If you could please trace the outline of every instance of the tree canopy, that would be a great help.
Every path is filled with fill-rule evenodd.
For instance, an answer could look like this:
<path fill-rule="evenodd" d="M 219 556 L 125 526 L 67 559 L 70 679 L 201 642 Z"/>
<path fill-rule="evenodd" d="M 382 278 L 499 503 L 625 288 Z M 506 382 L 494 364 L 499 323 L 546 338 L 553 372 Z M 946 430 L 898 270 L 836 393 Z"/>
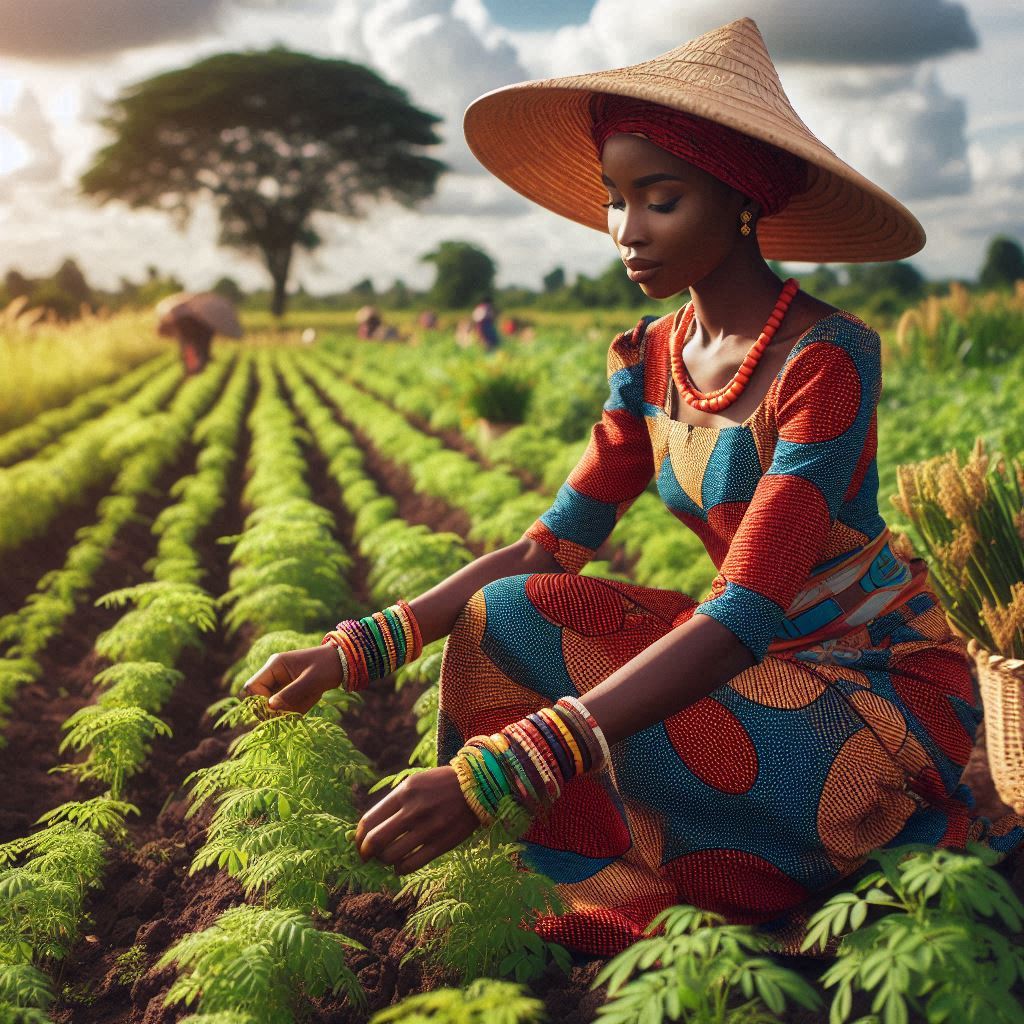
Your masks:
<path fill-rule="evenodd" d="M 492 293 L 496 268 L 491 258 L 484 251 L 470 243 L 462 241 L 443 241 L 436 250 L 423 256 L 421 261 L 433 263 L 436 269 L 436 278 L 430 293 L 430 301 L 443 308 L 464 308 L 475 304 Z"/>
<path fill-rule="evenodd" d="M 221 54 L 130 86 L 117 99 L 101 123 L 116 136 L 81 176 L 80 191 L 102 204 L 118 198 L 133 207 L 153 207 L 170 213 L 182 227 L 192 214 L 194 201 L 203 194 L 212 198 L 220 211 L 220 244 L 261 256 L 273 280 L 273 313 L 284 312 L 289 269 L 296 245 L 311 251 L 323 242 L 310 221 L 316 211 L 354 218 L 366 215 L 373 202 L 389 199 L 409 207 L 432 194 L 445 165 L 420 151 L 441 141 L 433 129 L 441 119 L 410 104 L 405 92 L 363 66 L 341 60 L 321 58 L 276 47 L 268 51 Z"/>
<path fill-rule="evenodd" d="M 985 288 L 997 288 L 1011 285 L 1016 281 L 1024 278 L 1024 251 L 1018 241 L 1005 235 L 1000 235 L 990 240 L 979 276 L 979 284 Z"/>

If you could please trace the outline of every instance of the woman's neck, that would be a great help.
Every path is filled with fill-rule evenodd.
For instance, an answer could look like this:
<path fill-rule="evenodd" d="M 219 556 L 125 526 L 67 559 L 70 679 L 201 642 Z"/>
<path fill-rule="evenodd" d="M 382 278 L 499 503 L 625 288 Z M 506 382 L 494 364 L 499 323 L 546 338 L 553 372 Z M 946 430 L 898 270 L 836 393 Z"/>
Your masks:
<path fill-rule="evenodd" d="M 778 299 L 783 283 L 765 261 L 758 250 L 748 250 L 747 246 L 737 245 L 735 252 L 711 273 L 689 288 L 696 318 L 708 343 L 713 344 L 730 336 L 757 338 Z"/>

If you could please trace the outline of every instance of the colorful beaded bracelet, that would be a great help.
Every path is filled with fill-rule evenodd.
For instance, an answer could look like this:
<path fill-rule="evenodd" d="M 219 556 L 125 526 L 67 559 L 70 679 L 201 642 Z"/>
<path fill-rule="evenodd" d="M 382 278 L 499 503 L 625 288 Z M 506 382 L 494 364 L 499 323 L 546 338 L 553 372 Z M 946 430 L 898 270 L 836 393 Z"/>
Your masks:
<path fill-rule="evenodd" d="M 359 619 L 344 620 L 324 636 L 321 643 L 336 647 L 341 664 L 341 687 L 347 691 L 363 690 L 371 681 L 390 674 L 400 667 L 418 658 L 422 650 L 422 637 L 414 614 L 408 603 L 400 599 L 394 605 Z"/>

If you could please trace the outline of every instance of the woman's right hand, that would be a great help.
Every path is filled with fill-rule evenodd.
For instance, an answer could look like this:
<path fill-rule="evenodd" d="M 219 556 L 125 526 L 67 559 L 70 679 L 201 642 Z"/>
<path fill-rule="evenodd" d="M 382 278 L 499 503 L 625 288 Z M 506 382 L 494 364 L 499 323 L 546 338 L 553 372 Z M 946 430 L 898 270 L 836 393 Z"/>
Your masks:
<path fill-rule="evenodd" d="M 332 645 L 326 644 L 318 647 L 288 651 L 272 655 L 261 668 L 244 683 L 243 688 L 247 696 L 260 695 L 269 697 L 269 705 L 272 710 L 305 713 L 319 701 L 324 692 L 341 685 L 342 675 L 338 650 Z"/>

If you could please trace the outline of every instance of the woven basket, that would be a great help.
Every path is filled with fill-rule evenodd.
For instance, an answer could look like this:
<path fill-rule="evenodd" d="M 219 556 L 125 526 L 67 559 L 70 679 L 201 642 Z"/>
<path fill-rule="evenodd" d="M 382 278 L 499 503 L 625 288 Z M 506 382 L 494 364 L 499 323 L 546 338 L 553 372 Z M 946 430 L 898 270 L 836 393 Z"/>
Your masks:
<path fill-rule="evenodd" d="M 1024 813 L 1024 660 L 1007 658 L 989 651 L 972 638 L 967 643 L 968 653 L 974 658 L 984 712 L 989 768 L 993 782 L 1001 800 L 1019 813 Z"/>

